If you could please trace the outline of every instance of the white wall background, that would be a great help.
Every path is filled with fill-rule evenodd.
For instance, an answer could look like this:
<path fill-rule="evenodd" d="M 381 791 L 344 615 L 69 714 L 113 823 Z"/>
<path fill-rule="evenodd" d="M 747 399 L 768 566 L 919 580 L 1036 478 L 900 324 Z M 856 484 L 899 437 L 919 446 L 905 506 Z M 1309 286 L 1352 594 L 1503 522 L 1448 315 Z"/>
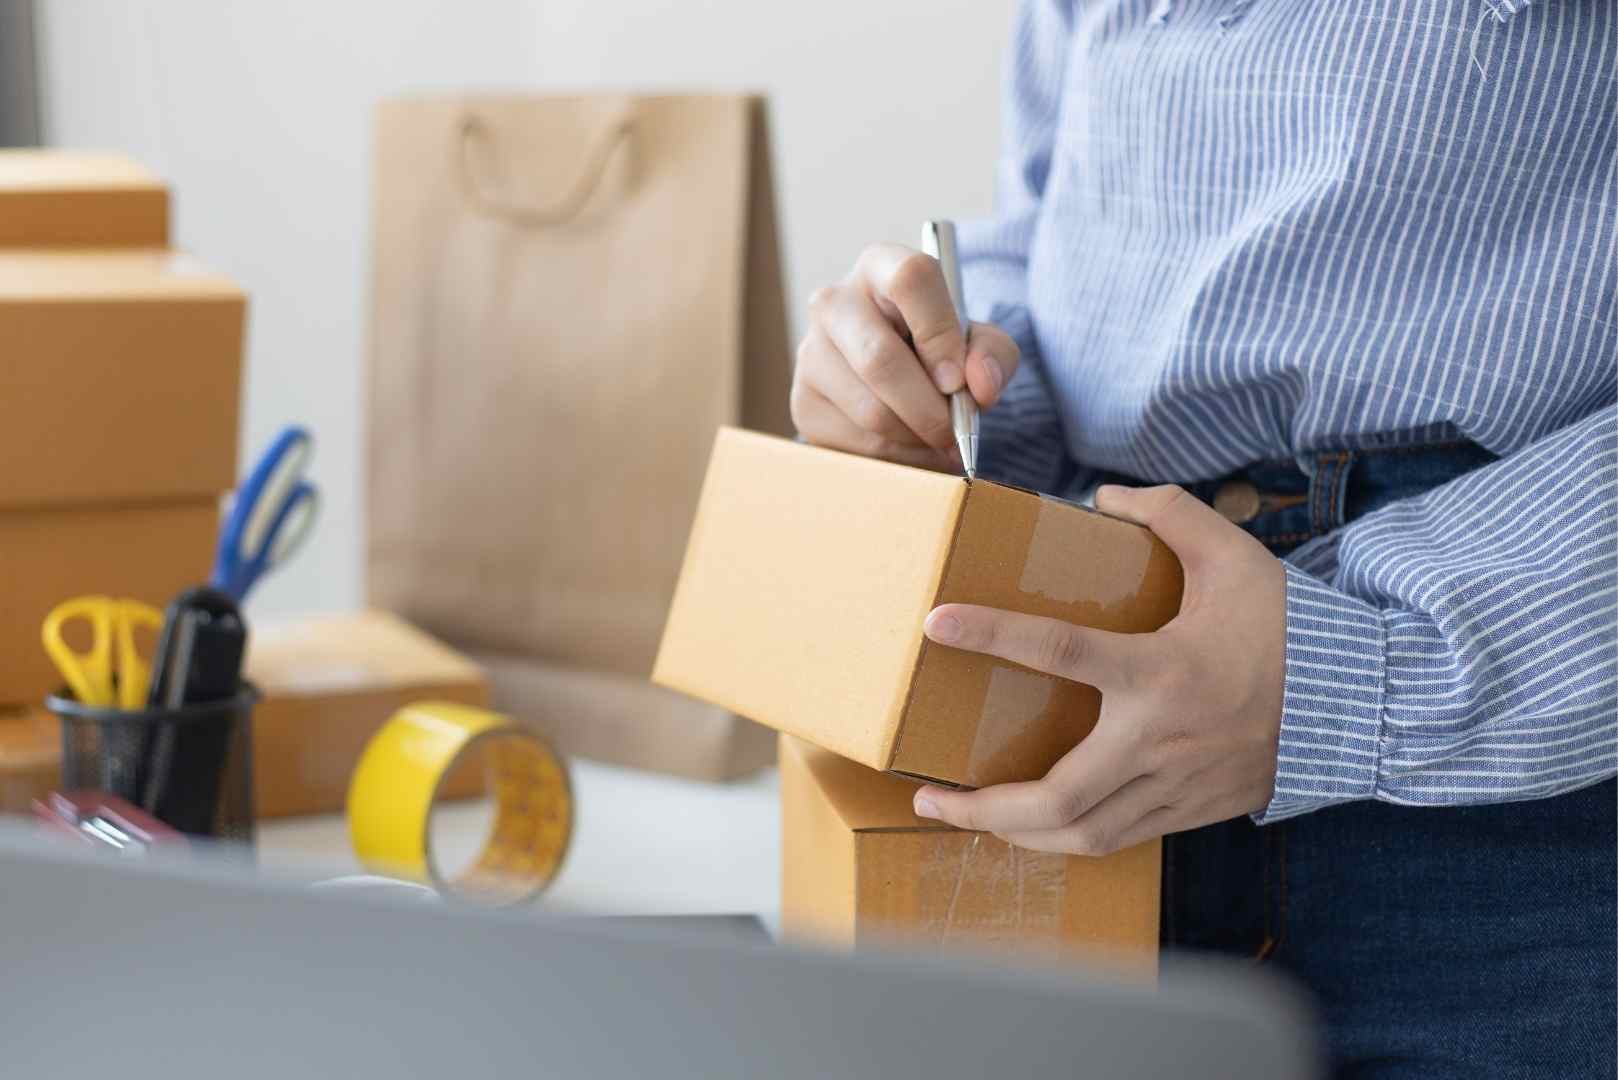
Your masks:
<path fill-rule="evenodd" d="M 368 271 L 370 107 L 385 95 L 436 89 L 695 89 L 763 91 L 771 97 L 779 200 L 795 334 L 809 290 L 842 274 L 861 244 L 880 239 L 913 243 L 920 219 L 933 215 L 971 216 L 989 209 L 998 125 L 999 66 L 1014 0 L 832 0 L 787 4 L 755 0 L 404 0 L 364 3 L 251 0 L 37 0 L 43 133 L 47 145 L 125 150 L 162 174 L 175 191 L 175 242 L 241 281 L 251 296 L 242 450 L 244 467 L 284 421 L 299 419 L 317 432 L 314 474 L 326 497 L 322 521 L 308 548 L 253 595 L 258 614 L 350 609 L 362 601 L 363 358 Z"/>

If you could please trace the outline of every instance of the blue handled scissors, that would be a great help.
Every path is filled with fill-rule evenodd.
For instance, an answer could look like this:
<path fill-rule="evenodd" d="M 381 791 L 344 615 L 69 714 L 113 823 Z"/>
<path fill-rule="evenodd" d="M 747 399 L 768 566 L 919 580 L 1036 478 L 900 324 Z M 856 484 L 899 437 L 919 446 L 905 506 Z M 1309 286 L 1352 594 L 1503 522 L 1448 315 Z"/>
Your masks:
<path fill-rule="evenodd" d="M 319 503 L 318 490 L 302 477 L 312 450 L 312 437 L 305 427 L 290 424 L 276 437 L 238 489 L 221 533 L 211 584 L 240 602 L 263 574 L 288 559 L 301 545 L 314 525 Z"/>

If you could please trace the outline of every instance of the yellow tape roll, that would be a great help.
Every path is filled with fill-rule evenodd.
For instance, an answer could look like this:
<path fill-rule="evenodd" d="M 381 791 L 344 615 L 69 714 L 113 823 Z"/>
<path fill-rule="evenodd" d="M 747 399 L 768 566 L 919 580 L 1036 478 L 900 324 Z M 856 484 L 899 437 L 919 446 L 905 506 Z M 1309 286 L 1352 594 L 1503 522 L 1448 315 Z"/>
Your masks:
<path fill-rule="evenodd" d="M 461 893 L 496 902 L 514 902 L 534 897 L 552 881 L 566 852 L 573 822 L 571 791 L 564 764 L 543 741 L 498 713 L 459 704 L 427 701 L 398 710 L 368 744 L 351 779 L 347 802 L 351 841 L 359 861 L 371 872 L 428 883 L 445 893 Z M 453 882 L 447 879 L 436 863 L 428 826 L 442 779 L 473 749 L 484 753 L 495 801 L 495 821 L 483 850 L 470 868 Z"/>

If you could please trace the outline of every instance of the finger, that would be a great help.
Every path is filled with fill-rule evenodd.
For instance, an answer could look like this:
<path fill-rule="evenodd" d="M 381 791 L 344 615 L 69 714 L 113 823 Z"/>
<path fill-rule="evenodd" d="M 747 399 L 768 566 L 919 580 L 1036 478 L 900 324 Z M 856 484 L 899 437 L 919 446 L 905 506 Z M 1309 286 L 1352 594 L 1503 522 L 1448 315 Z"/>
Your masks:
<path fill-rule="evenodd" d="M 1013 338 L 997 327 L 986 323 L 972 323 L 967 349 L 966 382 L 979 406 L 987 407 L 996 403 L 1019 366 L 1020 350 Z"/>
<path fill-rule="evenodd" d="M 1092 809 L 1067 825 L 1054 829 L 997 833 L 1001 838 L 1017 846 L 1036 851 L 1066 853 L 1090 856 L 1106 856 L 1162 833 L 1151 833 L 1151 828 L 1166 824 L 1169 815 L 1166 804 L 1167 786 L 1155 776 L 1140 776 L 1120 788 Z"/>
<path fill-rule="evenodd" d="M 812 327 L 799 348 L 796 378 L 805 381 L 857 426 L 873 433 L 892 443 L 921 447 L 925 445 L 873 391 L 854 372 L 819 325 Z"/>
<path fill-rule="evenodd" d="M 1099 510 L 1146 526 L 1172 550 L 1187 567 L 1202 561 L 1216 559 L 1228 551 L 1228 542 L 1245 535 L 1211 507 L 1175 485 L 1134 488 L 1108 484 L 1097 488 L 1094 502 Z"/>
<path fill-rule="evenodd" d="M 1123 634 L 1082 627 L 1060 620 L 968 604 L 944 604 L 932 610 L 923 627 L 930 640 L 959 649 L 995 656 L 1032 669 L 1090 685 L 1104 690 L 1122 688 L 1131 682 L 1136 669 L 1148 660 L 1150 636 Z"/>
<path fill-rule="evenodd" d="M 963 387 L 967 345 L 938 260 L 911 248 L 887 244 L 867 247 L 856 263 L 853 278 L 871 293 L 893 305 L 909 332 L 916 354 L 938 390 L 948 395 Z"/>
<path fill-rule="evenodd" d="M 871 297 L 856 288 L 832 288 L 819 290 L 811 301 L 817 323 L 858 378 L 901 419 L 923 444 L 944 450 L 954 442 L 947 399 L 938 392 L 914 353 L 882 315 Z"/>
<path fill-rule="evenodd" d="M 1081 817 L 1141 772 L 1128 743 L 1100 727 L 1053 766 L 1046 776 L 1036 781 L 995 785 L 972 791 L 952 791 L 926 785 L 914 796 L 914 812 L 964 829 L 998 832 L 1057 829 Z"/>
<path fill-rule="evenodd" d="M 952 446 L 947 452 L 906 443 L 894 443 L 860 427 L 838 410 L 836 406 L 810 386 L 795 386 L 793 393 L 794 422 L 804 439 L 813 445 L 948 473 L 958 473 L 961 467 L 958 452 Z"/>

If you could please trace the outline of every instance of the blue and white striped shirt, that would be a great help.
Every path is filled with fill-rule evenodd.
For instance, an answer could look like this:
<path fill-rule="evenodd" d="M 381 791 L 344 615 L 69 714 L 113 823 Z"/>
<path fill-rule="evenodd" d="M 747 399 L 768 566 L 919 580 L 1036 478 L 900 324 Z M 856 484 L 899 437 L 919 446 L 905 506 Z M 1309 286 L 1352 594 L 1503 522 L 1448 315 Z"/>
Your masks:
<path fill-rule="evenodd" d="M 1012 39 L 996 215 L 962 229 L 963 272 L 974 317 L 999 323 L 1019 340 L 1025 358 L 1001 405 L 983 415 L 982 471 L 1029 487 L 1071 491 L 1100 469 L 1165 483 L 1215 478 L 1257 461 L 1364 445 L 1380 436 L 1470 438 L 1503 459 L 1423 495 L 1375 511 L 1288 558 L 1286 691 L 1275 798 L 1258 818 L 1271 821 L 1355 798 L 1431 805 L 1543 798 L 1612 777 L 1618 760 L 1618 393 L 1618 3 L 1602 0 L 1380 0 L 1323 4 L 1298 0 L 1026 0 Z"/>

